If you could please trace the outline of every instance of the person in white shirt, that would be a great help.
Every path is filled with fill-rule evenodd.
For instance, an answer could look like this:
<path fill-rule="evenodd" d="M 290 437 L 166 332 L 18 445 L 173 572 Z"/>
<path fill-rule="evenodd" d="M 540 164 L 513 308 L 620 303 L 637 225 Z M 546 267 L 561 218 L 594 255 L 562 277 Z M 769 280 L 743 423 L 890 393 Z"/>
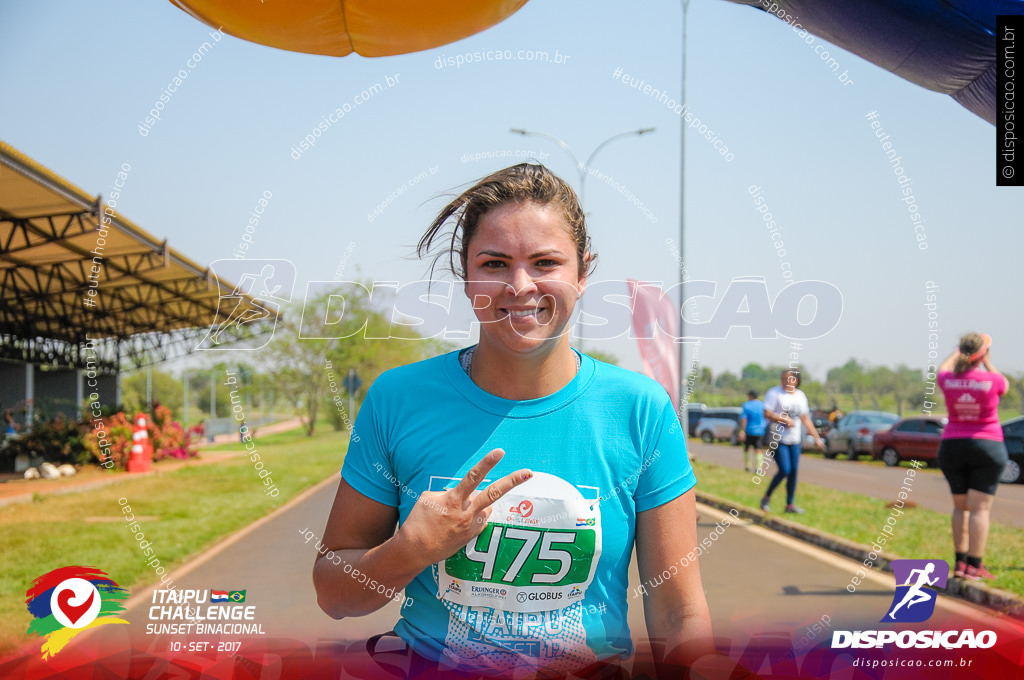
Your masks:
<path fill-rule="evenodd" d="M 802 433 L 801 422 L 814 437 L 816 447 L 823 448 L 823 444 L 810 418 L 810 410 L 806 395 L 799 389 L 801 372 L 797 369 L 785 369 L 781 375 L 781 385 L 770 388 L 764 396 L 765 416 L 769 423 L 768 434 L 768 451 L 764 458 L 774 457 L 778 468 L 761 502 L 761 510 L 770 512 L 770 498 L 775 489 L 786 479 L 787 502 L 784 512 L 802 514 L 804 510 L 794 505 L 799 457 L 801 452 Z"/>

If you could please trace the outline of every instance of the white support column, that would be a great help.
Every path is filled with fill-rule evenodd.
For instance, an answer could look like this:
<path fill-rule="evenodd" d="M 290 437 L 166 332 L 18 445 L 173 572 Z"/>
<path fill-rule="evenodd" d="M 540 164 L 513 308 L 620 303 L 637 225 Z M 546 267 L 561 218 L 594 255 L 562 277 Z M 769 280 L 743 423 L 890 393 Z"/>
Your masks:
<path fill-rule="evenodd" d="M 82 404 L 84 400 L 84 383 L 85 377 L 82 369 L 75 369 L 76 375 L 76 406 L 78 418 L 81 419 L 83 416 Z"/>
<path fill-rule="evenodd" d="M 26 432 L 31 431 L 34 413 L 34 364 L 30 363 L 26 363 L 25 393 L 26 411 Z"/>
<path fill-rule="evenodd" d="M 184 390 L 183 409 L 182 420 L 183 424 L 183 428 L 187 431 L 189 424 L 189 396 L 188 373 L 187 369 L 185 369 L 182 374 Z"/>

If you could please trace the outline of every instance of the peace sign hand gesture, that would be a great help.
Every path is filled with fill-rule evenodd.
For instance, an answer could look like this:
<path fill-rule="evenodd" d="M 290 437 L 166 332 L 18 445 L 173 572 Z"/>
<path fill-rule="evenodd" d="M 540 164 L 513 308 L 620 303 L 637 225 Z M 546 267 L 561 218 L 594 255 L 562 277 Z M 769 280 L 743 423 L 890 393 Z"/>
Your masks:
<path fill-rule="evenodd" d="M 504 455 L 503 449 L 494 449 L 468 471 L 464 478 L 452 489 L 438 492 L 424 491 L 394 538 L 406 545 L 408 555 L 415 555 L 425 568 L 454 554 L 482 532 L 492 512 L 492 504 L 520 484 L 531 478 L 533 473 L 526 469 L 516 471 L 493 482 L 480 493 L 474 493 L 489 471 L 493 469 Z"/>

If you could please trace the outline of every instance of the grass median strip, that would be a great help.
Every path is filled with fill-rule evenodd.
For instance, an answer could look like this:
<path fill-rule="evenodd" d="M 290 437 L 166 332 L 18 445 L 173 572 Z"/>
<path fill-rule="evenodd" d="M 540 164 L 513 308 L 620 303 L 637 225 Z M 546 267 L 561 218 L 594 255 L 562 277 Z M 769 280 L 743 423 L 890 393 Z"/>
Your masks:
<path fill-rule="evenodd" d="M 801 482 L 798 489 L 800 505 L 806 509 L 806 514 L 778 514 L 786 520 L 869 546 L 878 538 L 892 511 L 887 505 L 896 499 L 896 488 L 892 488 L 892 499 L 885 500 Z M 943 559 L 949 562 L 953 557 L 950 515 L 918 506 L 910 508 L 914 496 L 910 493 L 909 501 L 882 549 L 886 552 L 907 559 Z M 998 577 L 986 584 L 1024 597 L 1024 570 L 1021 566 L 1021 557 L 1024 553 L 1024 533 L 1019 529 L 992 522 L 984 559 L 987 567 Z M 764 484 L 756 486 L 750 482 L 751 473 L 697 461 L 695 465 L 698 482 L 698 489 L 752 508 L 757 508 L 764 491 Z"/>
<path fill-rule="evenodd" d="M 6 557 L 0 575 L 0 654 L 8 653 L 28 640 L 25 634 L 30 617 L 24 606 L 25 594 L 33 579 L 55 568 L 68 565 L 95 566 L 107 572 L 116 582 L 132 591 L 160 580 L 158 575 L 145 562 L 152 560 L 141 552 L 135 536 L 127 530 L 119 499 L 125 498 L 137 516 L 144 516 L 145 538 L 169 571 L 229 535 L 276 509 L 309 487 L 341 469 L 349 434 L 326 428 L 310 439 L 300 429 L 259 440 L 261 459 L 273 470 L 280 495 L 272 498 L 264 493 L 266 487 L 253 472 L 253 462 L 244 452 L 212 465 L 192 466 L 69 495 L 40 497 L 37 502 L 0 507 L 0 553 Z M 82 521 L 102 517 L 116 518 L 111 522 Z"/>
<path fill-rule="evenodd" d="M 254 438 L 260 447 L 284 443 L 296 442 L 300 439 L 310 439 L 304 435 L 304 427 L 297 427 L 289 430 L 267 434 L 261 434 L 262 426 L 255 426 L 250 428 L 250 432 L 255 432 Z M 232 451 L 239 450 L 241 443 L 236 431 L 235 439 L 231 442 L 204 446 L 200 451 L 201 456 L 203 452 Z M 326 420 L 322 421 L 318 419 L 313 440 L 323 435 L 337 434 Z M 339 433 L 347 440 L 349 435 L 347 430 Z"/>

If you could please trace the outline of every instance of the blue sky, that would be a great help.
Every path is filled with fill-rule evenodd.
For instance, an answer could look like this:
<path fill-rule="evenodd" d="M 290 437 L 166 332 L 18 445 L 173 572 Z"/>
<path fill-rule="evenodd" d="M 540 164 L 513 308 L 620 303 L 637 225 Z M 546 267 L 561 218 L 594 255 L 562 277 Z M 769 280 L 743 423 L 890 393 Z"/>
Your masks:
<path fill-rule="evenodd" d="M 323 57 L 283 52 L 226 36 L 213 44 L 210 30 L 167 2 L 5 3 L 0 10 L 6 38 L 0 45 L 0 81 L 8 104 L 0 109 L 0 138 L 90 192 L 106 194 L 123 162 L 132 166 L 117 209 L 198 263 L 232 257 L 260 195 L 272 194 L 253 235 L 248 258 L 284 258 L 295 262 L 299 297 L 310 280 L 330 280 L 344 259 L 344 275 L 406 282 L 423 278 L 428 265 L 409 256 L 447 192 L 521 158 L 469 160 L 468 155 L 505 150 L 543 154 L 550 169 L 578 185 L 570 157 L 547 140 L 509 134 L 512 126 L 562 137 L 582 158 L 613 133 L 656 126 L 656 133 L 614 142 L 597 155 L 593 167 L 624 185 L 622 191 L 594 177 L 587 179 L 586 208 L 600 261 L 594 281 L 633 278 L 674 284 L 679 266 L 666 239 L 678 241 L 680 117 L 653 98 L 611 77 L 617 67 L 680 100 L 681 4 L 534 0 L 505 22 L 479 35 L 434 50 L 380 59 Z M 825 46 L 854 84 L 844 86 L 789 26 L 761 12 L 719 0 L 703 0 L 690 4 L 688 105 L 734 155 L 730 162 L 692 130 L 687 136 L 685 261 L 690 278 L 717 282 L 717 300 L 702 299 L 696 311 L 706 321 L 733 278 L 763 277 L 771 298 L 784 287 L 783 260 L 797 280 L 826 281 L 843 293 L 842 315 L 831 333 L 803 343 L 800 358 L 814 375 L 854 357 L 871 364 L 925 366 L 928 362 L 927 281 L 935 282 L 941 360 L 964 331 L 981 330 L 994 335 L 993 360 L 1001 369 L 1024 371 L 1024 332 L 1019 313 L 1021 235 L 1020 188 L 995 188 L 993 156 L 995 129 L 945 96 L 923 90 L 831 45 Z M 747 362 L 784 363 L 790 350 L 787 339 L 759 340 L 737 327 L 725 339 L 704 341 L 698 354 L 714 371 L 737 370 Z M 896 177 L 865 115 L 873 111 L 900 157 L 926 228 L 928 249 L 920 250 Z M 562 64 L 501 60 L 437 68 L 446 58 L 484 50 L 534 50 L 569 56 Z M 213 45 L 174 93 L 146 137 L 137 128 L 186 60 L 207 40 Z M 749 193 L 751 185 L 760 186 L 787 252 L 781 259 Z M 330 113 L 348 103 L 351 109 L 296 160 L 290 151 Z M 641 365 L 634 341 L 624 337 L 595 343 L 633 369 Z M 352 97 L 389 77 L 396 84 L 357 105 Z M 627 191 L 648 207 L 646 214 L 628 200 Z M 385 203 L 372 222 L 366 216 Z"/>

